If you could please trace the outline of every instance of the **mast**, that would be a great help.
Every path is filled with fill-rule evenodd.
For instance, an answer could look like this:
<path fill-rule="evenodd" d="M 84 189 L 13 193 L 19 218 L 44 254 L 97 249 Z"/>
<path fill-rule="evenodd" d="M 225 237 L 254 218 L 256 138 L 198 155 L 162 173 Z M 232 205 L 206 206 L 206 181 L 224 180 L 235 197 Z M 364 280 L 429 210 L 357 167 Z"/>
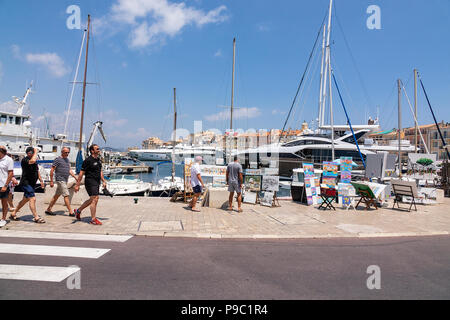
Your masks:
<path fill-rule="evenodd" d="M 232 83 L 231 102 L 231 107 L 230 126 L 230 130 L 233 130 L 233 116 L 234 98 L 234 90 L 235 72 L 235 62 L 236 44 L 236 38 L 234 38 L 233 41 L 233 62 L 232 79 Z"/>
<path fill-rule="evenodd" d="M 86 48 L 85 66 L 84 75 L 83 85 L 82 102 L 82 109 L 81 116 L 80 129 L 79 146 L 79 150 L 82 151 L 82 138 L 83 130 L 84 112 L 85 104 L 86 84 L 87 75 L 88 57 L 89 44 L 90 34 L 90 15 L 88 15 L 87 39 Z"/>
<path fill-rule="evenodd" d="M 174 183 L 175 179 L 175 152 L 176 138 L 177 120 L 176 98 L 176 88 L 174 88 L 174 123 L 173 140 L 172 160 L 172 183 Z"/>
<path fill-rule="evenodd" d="M 401 129 L 402 131 L 401 124 L 401 80 L 399 79 L 397 80 L 398 86 L 398 157 L 399 171 L 399 175 L 400 179 L 402 175 L 402 170 L 401 151 Z"/>
<path fill-rule="evenodd" d="M 326 27 L 324 23 L 323 28 L 322 48 L 322 56 L 321 67 L 320 80 L 319 99 L 319 108 L 318 123 L 318 127 L 319 129 L 322 125 L 321 121 L 322 117 L 322 104 L 323 92 L 322 94 L 323 88 L 324 65 L 325 55 L 325 45 L 326 31 Z"/>
<path fill-rule="evenodd" d="M 84 43 L 86 36 L 86 31 L 84 31 L 83 34 L 82 42 L 79 54 L 78 61 L 75 74 L 71 92 L 71 94 L 68 107 L 63 133 L 66 138 L 67 132 L 67 128 L 70 115 L 70 112 L 76 83 L 78 76 L 79 68 L 81 60 L 83 48 L 84 48 Z M 62 141 L 62 143 L 61 148 L 64 144 L 65 137 Z"/>
<path fill-rule="evenodd" d="M 324 121 L 325 112 L 325 102 L 327 87 L 327 77 L 329 72 L 328 71 L 329 66 L 331 66 L 331 63 L 329 63 L 330 57 L 330 40 L 331 30 L 332 12 L 332 8 L 333 0 L 330 0 L 328 21 L 327 32 L 326 51 L 324 81 L 323 89 L 322 110 L 322 117 L 321 121 L 323 125 Z M 331 83 L 331 78 L 330 81 Z"/>
<path fill-rule="evenodd" d="M 331 161 L 334 161 L 335 159 L 335 154 L 334 135 L 334 127 L 333 108 L 332 92 L 331 73 L 331 64 L 330 60 L 328 61 L 329 65 L 328 69 L 330 81 L 329 82 L 329 91 L 330 111 L 330 118 L 331 130 L 332 150 L 332 157 Z"/>
<path fill-rule="evenodd" d="M 418 137 L 418 133 L 417 114 L 417 69 L 414 69 L 414 116 L 416 120 L 415 123 L 415 153 L 417 153 Z"/>

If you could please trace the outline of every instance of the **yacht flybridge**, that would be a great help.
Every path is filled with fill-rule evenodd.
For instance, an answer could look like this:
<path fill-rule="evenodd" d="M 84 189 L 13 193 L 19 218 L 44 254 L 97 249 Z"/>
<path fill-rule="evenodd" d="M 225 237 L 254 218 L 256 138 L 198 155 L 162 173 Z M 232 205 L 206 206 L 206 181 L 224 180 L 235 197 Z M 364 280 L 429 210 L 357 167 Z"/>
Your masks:
<path fill-rule="evenodd" d="M 41 160 L 52 160 L 60 154 L 62 145 L 74 148 L 76 147 L 76 141 L 67 139 L 66 135 L 52 135 L 48 134 L 41 136 L 38 128 L 33 128 L 31 120 L 33 118 L 28 114 L 24 114 L 24 108 L 27 104 L 27 101 L 32 92 L 32 82 L 22 98 L 13 97 L 13 101 L 17 107 L 15 112 L 0 110 L 0 140 L 8 149 L 12 153 L 18 153 L 25 152 L 26 148 L 30 146 L 34 146 L 41 150 L 39 156 Z M 69 157 L 70 162 L 75 162 L 76 158 L 75 152 L 72 152 Z"/>

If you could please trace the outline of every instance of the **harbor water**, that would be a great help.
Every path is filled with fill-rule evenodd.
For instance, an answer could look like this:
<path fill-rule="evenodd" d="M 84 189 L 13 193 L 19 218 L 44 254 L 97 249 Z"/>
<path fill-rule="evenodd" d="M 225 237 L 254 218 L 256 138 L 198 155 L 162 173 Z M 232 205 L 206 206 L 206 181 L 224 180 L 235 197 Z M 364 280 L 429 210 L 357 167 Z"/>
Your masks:
<path fill-rule="evenodd" d="M 150 161 L 143 161 L 143 163 L 147 165 L 152 167 L 153 169 L 152 173 L 145 173 L 133 174 L 133 176 L 137 177 L 143 181 L 146 182 L 156 183 L 159 179 L 162 179 L 166 177 L 170 177 L 172 173 L 172 165 L 170 162 Z M 184 164 L 175 164 L 175 176 L 184 179 Z M 290 197 L 290 189 L 282 188 L 281 184 L 278 194 L 279 197 Z M 213 180 L 209 177 L 203 177 L 204 183 L 207 184 Z"/>

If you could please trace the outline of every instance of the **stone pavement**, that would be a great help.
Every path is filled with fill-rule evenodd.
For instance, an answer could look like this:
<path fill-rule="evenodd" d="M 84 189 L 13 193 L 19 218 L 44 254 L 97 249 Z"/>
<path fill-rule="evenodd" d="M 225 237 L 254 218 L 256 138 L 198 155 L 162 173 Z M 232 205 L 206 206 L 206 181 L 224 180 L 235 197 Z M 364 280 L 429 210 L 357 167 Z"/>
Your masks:
<path fill-rule="evenodd" d="M 136 205 L 132 197 L 101 197 L 99 203 L 97 217 L 103 222 L 103 226 L 94 226 L 87 223 L 90 219 L 90 214 L 88 209 L 83 212 L 81 221 L 77 222 L 74 218 L 68 217 L 67 209 L 59 204 L 53 207 L 58 216 L 45 216 L 44 212 L 46 207 L 44 194 L 37 194 L 37 206 L 39 214 L 48 222 L 44 224 L 36 224 L 31 221 L 32 217 L 27 204 L 19 214 L 23 221 L 11 221 L 4 229 L 8 230 L 110 234 L 123 234 L 165 237 L 229 238 L 258 239 L 321 238 L 346 237 L 377 237 L 435 235 L 448 235 L 450 231 L 450 199 L 445 198 L 443 205 L 418 205 L 418 211 L 405 212 L 392 209 L 392 202 L 388 208 L 365 210 L 360 207 L 355 211 L 351 209 L 347 211 L 339 208 L 335 211 L 325 211 L 290 201 L 280 201 L 281 207 L 271 208 L 255 205 L 243 204 L 244 213 L 232 212 L 211 208 L 202 208 L 199 214 L 187 209 L 187 204 L 170 202 L 168 198 L 140 198 Z M 16 204 L 22 195 L 17 194 Z"/>

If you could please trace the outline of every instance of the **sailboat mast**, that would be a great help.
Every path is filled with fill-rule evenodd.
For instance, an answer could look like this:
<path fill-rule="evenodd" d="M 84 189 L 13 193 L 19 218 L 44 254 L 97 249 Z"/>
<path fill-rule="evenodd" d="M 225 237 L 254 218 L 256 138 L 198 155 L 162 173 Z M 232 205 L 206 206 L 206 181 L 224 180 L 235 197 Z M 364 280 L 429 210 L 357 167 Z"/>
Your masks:
<path fill-rule="evenodd" d="M 90 15 L 88 15 L 87 39 L 86 48 L 85 66 L 84 75 L 83 85 L 82 102 L 82 108 L 81 117 L 80 128 L 79 147 L 80 152 L 82 149 L 82 141 L 83 129 L 84 113 L 85 105 L 86 85 L 87 76 L 88 56 L 89 45 L 90 33 Z"/>
<path fill-rule="evenodd" d="M 175 179 L 175 152 L 176 138 L 177 120 L 176 98 L 176 88 L 174 88 L 174 123 L 173 140 L 172 160 L 172 183 L 174 183 Z"/>
<path fill-rule="evenodd" d="M 415 153 L 417 153 L 418 139 L 418 133 L 417 114 L 417 69 L 414 69 L 414 108 L 415 126 Z"/>
<path fill-rule="evenodd" d="M 231 102 L 231 106 L 230 125 L 230 129 L 232 132 L 233 128 L 233 116 L 234 98 L 234 90 L 235 72 L 235 62 L 236 44 L 236 38 L 234 38 L 233 41 L 233 62 L 232 79 L 232 83 Z"/>
<path fill-rule="evenodd" d="M 330 44 L 331 28 L 332 14 L 332 10 L 333 0 L 330 0 L 328 21 L 327 32 L 326 50 L 325 67 L 324 80 L 323 89 L 322 110 L 322 117 L 321 121 L 323 125 L 324 124 L 325 116 L 325 108 L 327 85 L 328 67 L 332 65 L 329 63 L 330 57 Z M 328 80 L 331 82 L 331 79 Z"/>
<path fill-rule="evenodd" d="M 331 161 L 334 161 L 335 159 L 335 154 L 334 135 L 334 127 L 333 108 L 332 89 L 331 74 L 332 70 L 331 67 L 331 63 L 329 59 L 329 65 L 328 69 L 330 81 L 329 82 L 329 91 L 330 111 L 330 117 L 331 131 L 332 151 L 332 157 Z"/>
<path fill-rule="evenodd" d="M 322 125 L 322 121 L 321 123 L 322 117 L 322 108 L 323 88 L 324 70 L 325 50 L 326 28 L 325 23 L 323 26 L 322 46 L 322 56 L 321 67 L 320 80 L 319 99 L 319 106 L 318 123 L 318 127 L 319 129 Z"/>

